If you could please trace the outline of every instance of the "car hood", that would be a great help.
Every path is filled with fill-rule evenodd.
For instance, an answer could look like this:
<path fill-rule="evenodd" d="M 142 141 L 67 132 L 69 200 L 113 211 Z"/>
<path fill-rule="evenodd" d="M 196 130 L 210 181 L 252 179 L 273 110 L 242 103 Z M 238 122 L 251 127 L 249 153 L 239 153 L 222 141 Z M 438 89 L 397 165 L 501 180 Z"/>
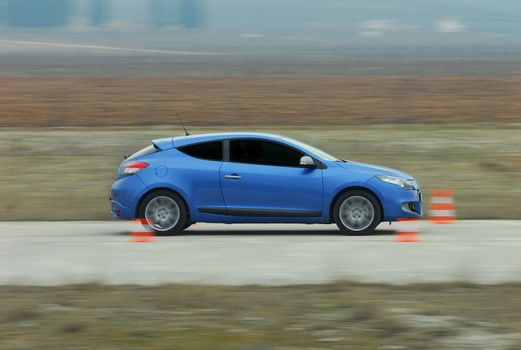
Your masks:
<path fill-rule="evenodd" d="M 413 181 L 414 177 L 404 172 L 394 169 L 375 165 L 357 162 L 351 161 L 342 162 L 338 164 L 345 169 L 351 170 L 362 171 L 366 173 L 371 176 L 383 175 L 394 176 Z"/>

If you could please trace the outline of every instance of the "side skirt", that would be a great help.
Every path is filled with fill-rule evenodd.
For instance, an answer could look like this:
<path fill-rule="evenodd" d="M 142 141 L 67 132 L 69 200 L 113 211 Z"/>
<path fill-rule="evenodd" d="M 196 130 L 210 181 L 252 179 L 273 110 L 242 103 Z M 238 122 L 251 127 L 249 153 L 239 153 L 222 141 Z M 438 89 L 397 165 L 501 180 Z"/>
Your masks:
<path fill-rule="evenodd" d="M 198 208 L 198 211 L 202 213 L 221 215 L 238 216 L 261 217 L 318 217 L 322 216 L 322 212 L 318 211 L 285 210 L 277 210 L 255 209 L 235 209 L 213 208 Z"/>

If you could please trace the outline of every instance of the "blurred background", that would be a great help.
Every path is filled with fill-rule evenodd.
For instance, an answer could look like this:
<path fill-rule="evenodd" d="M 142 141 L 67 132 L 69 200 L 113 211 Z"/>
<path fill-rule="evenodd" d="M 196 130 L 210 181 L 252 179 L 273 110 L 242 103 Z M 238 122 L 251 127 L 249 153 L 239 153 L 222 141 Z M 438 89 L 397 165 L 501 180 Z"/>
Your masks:
<path fill-rule="evenodd" d="M 87 0 L 0 0 L 0 154 L 2 154 L 0 220 L 76 220 L 109 219 L 108 193 L 120 160 L 159 137 L 183 135 L 175 114 L 179 112 L 191 133 L 214 131 L 271 131 L 289 135 L 320 147 L 342 158 L 399 168 L 416 176 L 427 192 L 433 188 L 454 188 L 459 218 L 500 219 L 520 218 L 521 170 L 521 1 L 451 0 L 421 1 L 407 0 Z"/>

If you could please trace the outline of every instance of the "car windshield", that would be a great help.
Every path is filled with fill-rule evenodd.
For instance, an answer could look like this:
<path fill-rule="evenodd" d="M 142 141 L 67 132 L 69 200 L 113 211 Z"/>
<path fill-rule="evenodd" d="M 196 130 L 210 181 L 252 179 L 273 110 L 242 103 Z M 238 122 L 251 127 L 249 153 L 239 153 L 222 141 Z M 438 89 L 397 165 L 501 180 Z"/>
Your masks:
<path fill-rule="evenodd" d="M 284 140 L 293 144 L 303 149 L 304 150 L 314 154 L 319 157 L 325 160 L 332 161 L 340 161 L 342 160 L 338 158 L 333 156 L 328 153 L 317 148 L 297 140 L 285 137 L 281 139 Z"/>

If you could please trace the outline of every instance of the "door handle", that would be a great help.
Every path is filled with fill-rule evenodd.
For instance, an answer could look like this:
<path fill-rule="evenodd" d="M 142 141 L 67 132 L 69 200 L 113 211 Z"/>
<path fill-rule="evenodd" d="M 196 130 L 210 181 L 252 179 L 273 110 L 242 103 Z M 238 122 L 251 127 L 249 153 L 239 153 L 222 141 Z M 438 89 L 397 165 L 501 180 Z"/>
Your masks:
<path fill-rule="evenodd" d="M 225 178 L 230 179 L 242 179 L 242 177 L 240 175 L 236 174 L 228 174 L 224 176 Z"/>

